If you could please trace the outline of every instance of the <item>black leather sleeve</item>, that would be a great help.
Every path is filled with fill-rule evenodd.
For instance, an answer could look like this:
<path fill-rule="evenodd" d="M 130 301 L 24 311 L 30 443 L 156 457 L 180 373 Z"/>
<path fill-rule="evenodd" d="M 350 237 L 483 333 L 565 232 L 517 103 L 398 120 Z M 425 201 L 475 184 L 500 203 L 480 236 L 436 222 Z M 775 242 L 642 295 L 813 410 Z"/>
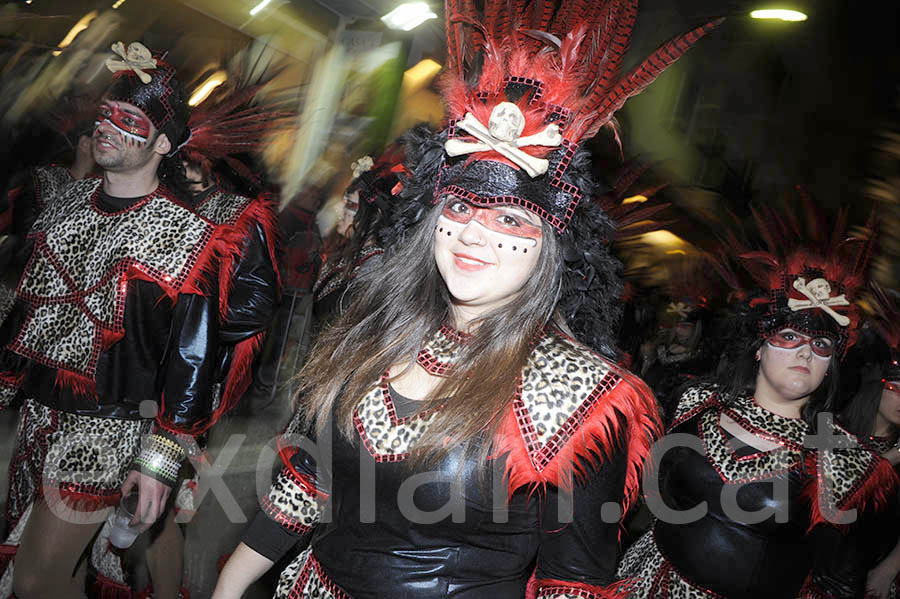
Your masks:
<path fill-rule="evenodd" d="M 268 240 L 261 224 L 257 223 L 252 227 L 250 236 L 245 240 L 243 249 L 235 264 L 230 277 L 227 305 L 220 332 L 222 342 L 229 345 L 237 343 L 267 329 L 280 299 L 280 293 L 276 271 L 277 266 L 273 263 L 268 248 Z"/>
<path fill-rule="evenodd" d="M 618 538 L 627 466 L 627 453 L 620 443 L 615 447 L 609 457 L 596 457 L 597 467 L 582 461 L 588 476 L 581 483 L 576 475 L 574 489 L 567 499 L 566 493 L 555 488 L 548 488 L 541 523 L 541 541 L 537 562 L 536 578 L 569 581 L 592 585 L 605 586 L 613 582 L 616 568 Z"/>
<path fill-rule="evenodd" d="M 188 433 L 192 432 L 210 416 L 212 409 L 212 389 L 215 371 L 218 345 L 218 293 L 213 289 L 210 295 L 183 294 L 178 296 L 173 312 L 169 337 L 161 371 L 162 406 L 158 419 L 165 428 Z"/>
<path fill-rule="evenodd" d="M 810 544 L 813 549 L 813 562 L 810 581 L 812 596 L 833 599 L 845 599 L 862 598 L 864 595 L 867 571 L 867 553 L 864 549 L 864 542 L 861 534 L 866 525 L 855 524 L 847 532 L 830 525 L 819 525 L 810 534 Z"/>

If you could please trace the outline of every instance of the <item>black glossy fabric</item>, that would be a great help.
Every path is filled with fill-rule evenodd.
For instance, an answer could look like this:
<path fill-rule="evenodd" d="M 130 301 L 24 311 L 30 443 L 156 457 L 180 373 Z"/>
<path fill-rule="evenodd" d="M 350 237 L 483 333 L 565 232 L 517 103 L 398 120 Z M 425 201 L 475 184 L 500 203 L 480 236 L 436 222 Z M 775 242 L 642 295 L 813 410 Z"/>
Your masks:
<path fill-rule="evenodd" d="M 823 597 L 844 598 L 862 597 L 866 572 L 872 563 L 877 528 L 873 527 L 875 516 L 864 517 L 844 531 L 822 524 L 807 535 L 810 518 L 809 504 L 801 497 L 802 488 L 812 481 L 810 475 L 799 468 L 786 475 L 769 477 L 743 484 L 736 494 L 737 507 L 750 513 L 767 508 L 786 516 L 786 521 L 777 522 L 774 514 L 758 523 L 738 522 L 729 518 L 722 506 L 723 481 L 710 460 L 691 449 L 681 447 L 667 452 L 660 465 L 660 490 L 666 505 L 673 509 L 686 510 L 706 501 L 709 509 L 704 517 L 690 524 L 673 524 L 658 520 L 653 527 L 659 551 L 685 578 L 702 587 L 731 599 L 794 598 L 810 574 L 815 588 Z M 697 435 L 698 416 L 681 424 L 670 432 Z M 784 496 L 774 491 L 776 482 L 787 485 L 788 493 Z M 739 456 L 758 452 L 753 447 L 743 446 L 737 450 Z M 730 442 L 742 445 L 732 438 Z"/>
<path fill-rule="evenodd" d="M 376 463 L 357 438 L 352 444 L 332 428 L 333 462 L 321 466 L 329 480 L 317 482 L 330 493 L 330 505 L 311 540 L 313 551 L 329 578 L 355 599 L 382 597 L 522 599 L 530 575 L 603 586 L 613 583 L 617 555 L 618 519 L 606 524 L 601 517 L 605 501 L 621 504 L 626 470 L 624 451 L 618 451 L 597 470 L 588 466 L 588 480 L 577 485 L 572 495 L 563 495 L 553 486 L 534 493 L 517 492 L 508 501 L 506 488 L 479 477 L 482 467 L 458 448 L 428 471 L 412 471 L 405 461 Z M 307 455 L 300 451 L 292 461 L 304 472 L 311 471 Z M 399 417 L 404 417 L 403 399 L 392 393 Z M 248 546 L 261 546 L 251 538 L 244 537 Z M 462 467 L 461 486 L 453 482 Z M 502 473 L 502 458 L 492 465 Z M 284 536 L 282 546 L 291 544 Z"/>

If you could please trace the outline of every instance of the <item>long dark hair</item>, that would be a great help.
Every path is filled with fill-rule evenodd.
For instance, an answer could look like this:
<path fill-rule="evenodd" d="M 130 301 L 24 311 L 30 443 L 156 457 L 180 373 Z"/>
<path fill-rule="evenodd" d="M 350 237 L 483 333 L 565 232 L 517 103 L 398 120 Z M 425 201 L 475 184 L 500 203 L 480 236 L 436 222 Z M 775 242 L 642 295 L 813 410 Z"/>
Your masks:
<path fill-rule="evenodd" d="M 298 407 L 310 425 L 322 430 L 332 412 L 340 432 L 349 439 L 354 435 L 353 414 L 360 398 L 372 389 L 388 366 L 413 362 L 423 344 L 450 319 L 451 297 L 434 261 L 434 230 L 445 199 L 427 213 L 405 241 L 386 254 L 379 268 L 361 275 L 353 283 L 354 301 L 334 324 L 320 334 L 309 360 L 299 374 Z M 452 370 L 423 404 L 425 411 L 443 405 L 417 445 L 417 456 L 441 456 L 456 445 L 496 431 L 503 410 L 515 392 L 518 378 L 540 330 L 555 317 L 562 269 L 560 245 L 552 228 L 543 222 L 543 244 L 538 262 L 522 290 L 503 306 L 480 318 L 471 338 L 461 346 L 458 362 L 466 367 Z"/>
<path fill-rule="evenodd" d="M 729 404 L 736 402 L 739 398 L 754 394 L 760 364 L 755 357 L 766 339 L 755 339 L 738 357 L 731 367 L 724 369 L 718 381 L 722 390 L 722 398 Z M 809 424 L 813 431 L 817 431 L 816 422 L 819 413 L 835 411 L 840 390 L 839 363 L 836 353 L 831 359 L 824 381 L 811 395 L 809 400 L 804 406 L 801 413 L 803 419 Z"/>

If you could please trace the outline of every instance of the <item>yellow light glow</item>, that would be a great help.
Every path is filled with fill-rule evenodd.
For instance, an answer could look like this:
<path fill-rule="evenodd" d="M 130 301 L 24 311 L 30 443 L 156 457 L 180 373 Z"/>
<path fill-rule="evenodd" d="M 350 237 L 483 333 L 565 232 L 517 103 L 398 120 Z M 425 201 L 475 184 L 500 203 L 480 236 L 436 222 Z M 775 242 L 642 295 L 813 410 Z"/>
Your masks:
<path fill-rule="evenodd" d="M 202 84 L 194 91 L 188 102 L 189 106 L 193 107 L 198 105 L 208 98 L 214 89 L 224 83 L 227 79 L 227 73 L 223 70 L 219 70 L 214 73 Z"/>
<path fill-rule="evenodd" d="M 670 250 L 665 253 L 668 255 L 687 255 L 687 254 L 684 250 L 678 249 L 673 249 L 675 250 Z"/>
<path fill-rule="evenodd" d="M 805 21 L 807 19 L 807 15 L 799 11 L 783 9 L 766 9 L 762 10 L 755 10 L 750 13 L 752 18 L 759 19 L 772 19 L 793 22 Z"/>
<path fill-rule="evenodd" d="M 91 12 L 82 17 L 57 46 L 61 49 L 70 45 L 77 35 L 88 27 L 92 20 L 97 17 L 97 11 L 91 11 Z M 61 50 L 52 51 L 52 56 L 58 56 L 61 54 Z"/>
<path fill-rule="evenodd" d="M 442 68 L 441 64 L 431 59 L 424 59 L 404 72 L 403 85 L 405 89 L 418 89 L 429 82 L 439 73 Z"/>
<path fill-rule="evenodd" d="M 257 4 L 254 8 L 250 10 L 250 16 L 254 16 L 266 7 L 272 0 L 263 0 Z"/>
<path fill-rule="evenodd" d="M 621 204 L 638 203 L 642 203 L 647 201 L 649 199 L 643 195 L 636 195 L 624 199 Z"/>
<path fill-rule="evenodd" d="M 111 8 L 113 9 L 117 9 L 127 0 L 116 0 L 112 6 Z"/>
<path fill-rule="evenodd" d="M 399 6 L 381 18 L 387 27 L 398 30 L 409 31 L 418 26 L 426 20 L 437 18 L 437 16 L 430 8 L 426 2 L 409 2 Z"/>
<path fill-rule="evenodd" d="M 669 246 L 681 246 L 685 245 L 684 240 L 667 230 L 659 230 L 646 233 L 642 236 L 643 241 L 651 245 L 664 247 Z"/>

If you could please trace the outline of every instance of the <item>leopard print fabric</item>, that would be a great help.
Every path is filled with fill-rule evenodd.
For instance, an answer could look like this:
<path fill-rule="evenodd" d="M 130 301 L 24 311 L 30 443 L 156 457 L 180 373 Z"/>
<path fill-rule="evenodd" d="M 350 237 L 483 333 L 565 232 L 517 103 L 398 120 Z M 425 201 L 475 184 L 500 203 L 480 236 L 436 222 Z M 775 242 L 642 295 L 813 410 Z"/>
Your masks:
<path fill-rule="evenodd" d="M 695 386 L 685 390 L 678 402 L 673 419 L 673 427 L 689 419 L 706 407 L 706 405 L 717 400 L 716 388 L 713 386 Z"/>
<path fill-rule="evenodd" d="M 540 470 L 547 466 L 560 449 L 577 431 L 598 399 L 615 388 L 622 380 L 611 371 L 606 361 L 574 341 L 554 333 L 547 333 L 539 341 L 529 357 L 523 370 L 521 388 L 514 405 L 520 429 L 533 464 Z"/>
<path fill-rule="evenodd" d="M 22 406 L 14 454 L 10 464 L 10 486 L 7 508 L 8 522 L 15 522 L 39 494 L 47 500 L 56 500 L 56 492 L 48 496 L 48 491 L 60 492 L 67 503 L 87 501 L 91 504 L 110 505 L 118 498 L 120 486 L 124 481 L 140 448 L 141 436 L 149 431 L 152 424 L 150 420 L 136 421 L 75 415 L 51 409 L 27 398 Z"/>
<path fill-rule="evenodd" d="M 0 411 L 1 411 L 10 405 L 18 392 L 18 385 L 4 380 L 5 379 L 0 378 Z"/>
<path fill-rule="evenodd" d="M 343 258 L 336 263 L 338 264 L 327 265 L 322 270 L 313 287 L 313 293 L 314 301 L 319 301 L 340 288 L 350 280 L 355 278 L 363 264 L 372 257 L 383 254 L 384 250 L 378 247 L 374 247 L 363 248 L 360 254 L 349 273 L 343 277 L 338 274 L 346 272 L 347 264 L 347 259 Z"/>
<path fill-rule="evenodd" d="M 845 507 L 847 503 L 866 481 L 873 472 L 882 458 L 861 444 L 855 436 L 835 422 L 832 422 L 832 435 L 845 441 L 849 447 L 839 447 L 832 450 L 817 452 L 817 469 L 826 479 L 833 495 L 835 503 L 838 507 Z"/>
<path fill-rule="evenodd" d="M 357 407 L 354 417 L 354 421 L 362 442 L 376 462 L 393 462 L 405 459 L 412 446 L 425 432 L 435 413 L 425 411 L 403 418 L 398 418 L 395 407 L 389 393 L 386 379 L 383 378 L 381 383 L 363 397 Z"/>
<path fill-rule="evenodd" d="M 659 551 L 652 531 L 646 533 L 627 551 L 619 565 L 616 577 L 629 582 L 628 599 L 725 599 L 720 595 L 691 583 L 675 570 Z"/>
<path fill-rule="evenodd" d="M 34 187 L 34 198 L 37 203 L 39 210 L 42 210 L 55 201 L 62 193 L 64 189 L 74 181 L 71 172 L 65 167 L 57 165 L 37 167 L 32 171 L 32 180 Z"/>
<path fill-rule="evenodd" d="M 252 201 L 250 198 L 218 190 L 205 199 L 202 203 L 195 207 L 195 212 L 199 215 L 216 225 L 225 224 L 230 225 L 234 225 Z"/>
<path fill-rule="evenodd" d="M 429 373 L 438 376 L 444 376 L 452 365 L 456 362 L 459 354 L 459 345 L 464 336 L 460 333 L 444 325 L 420 351 L 417 356 L 417 363 Z"/>
<path fill-rule="evenodd" d="M 8 284 L 4 281 L 0 281 L 0 323 L 2 323 L 13 307 L 15 299 L 15 289 L 12 283 Z"/>
<path fill-rule="evenodd" d="M 724 482 L 736 484 L 768 479 L 801 467 L 803 463 L 803 452 L 791 447 L 783 447 L 770 451 L 761 452 L 748 456 L 737 457 L 726 433 L 721 427 L 719 410 L 709 410 L 700 415 L 698 422 L 698 436 L 703 442 L 707 452 L 707 457 L 717 471 Z"/>
<path fill-rule="evenodd" d="M 322 506 L 313 490 L 307 482 L 298 480 L 295 474 L 289 468 L 283 468 L 270 488 L 269 493 L 261 500 L 261 509 L 270 518 L 284 527 L 297 533 L 306 534 L 310 533 L 321 517 Z"/>
<path fill-rule="evenodd" d="M 195 266 L 213 231 L 213 226 L 163 195 L 153 194 L 130 208 L 114 214 L 102 213 L 95 205 L 102 181 L 96 178 L 74 182 L 38 218 L 30 235 L 35 241 L 34 253 L 17 290 L 17 297 L 29 306 L 26 321 L 9 348 L 46 366 L 62 368 L 93 379 L 104 333 L 121 334 L 124 312 L 126 273 L 133 266 L 160 284 L 177 292 Z"/>
<path fill-rule="evenodd" d="M 351 599 L 351 597 L 330 580 L 313 554 L 312 549 L 309 548 L 296 557 L 282 573 L 275 594 L 275 599 Z"/>

